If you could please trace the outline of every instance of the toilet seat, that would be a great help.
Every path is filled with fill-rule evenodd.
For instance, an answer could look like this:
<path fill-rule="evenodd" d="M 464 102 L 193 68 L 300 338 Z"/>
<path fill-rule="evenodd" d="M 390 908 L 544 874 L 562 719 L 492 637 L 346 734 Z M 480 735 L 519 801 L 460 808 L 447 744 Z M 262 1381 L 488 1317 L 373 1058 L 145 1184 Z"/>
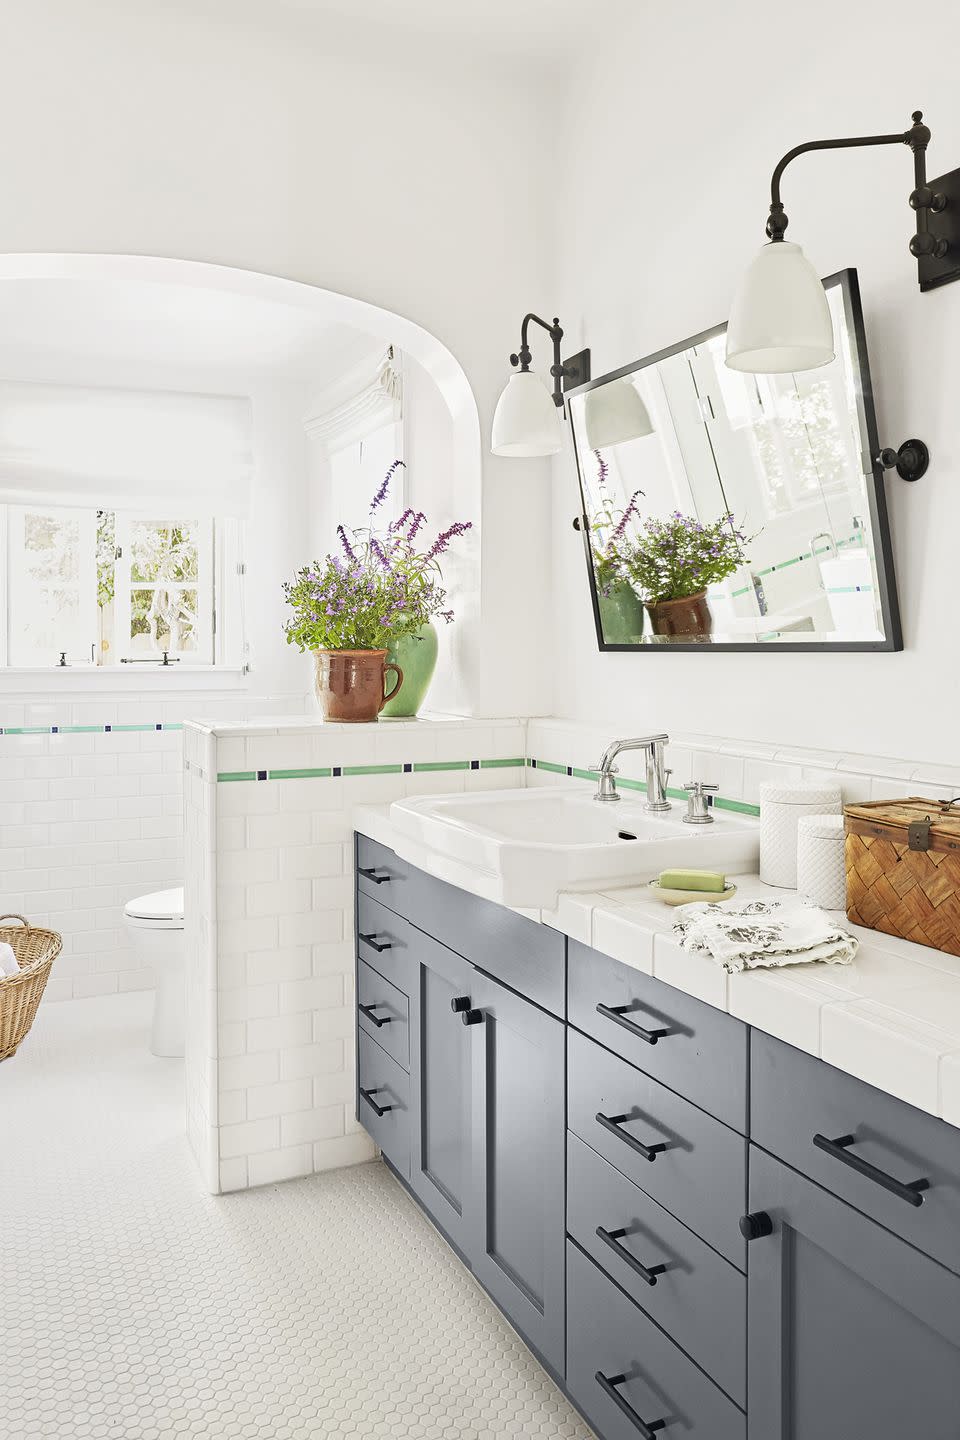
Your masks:
<path fill-rule="evenodd" d="M 134 898 L 124 906 L 124 918 L 133 928 L 182 930 L 184 926 L 184 892 L 182 886 Z"/>

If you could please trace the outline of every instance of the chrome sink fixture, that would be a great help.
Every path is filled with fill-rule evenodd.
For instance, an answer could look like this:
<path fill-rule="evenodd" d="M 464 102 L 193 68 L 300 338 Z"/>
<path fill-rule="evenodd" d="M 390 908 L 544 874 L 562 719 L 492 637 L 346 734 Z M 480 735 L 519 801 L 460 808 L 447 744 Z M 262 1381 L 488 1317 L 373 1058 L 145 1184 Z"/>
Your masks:
<path fill-rule="evenodd" d="M 643 749 L 646 756 L 646 786 L 647 798 L 644 808 L 653 813 L 666 812 L 672 809 L 666 793 L 667 780 L 672 772 L 664 768 L 664 745 L 670 740 L 666 733 L 652 736 L 614 740 L 605 751 L 598 768 L 599 786 L 594 798 L 597 802 L 615 802 L 621 799 L 617 791 L 614 777 L 618 773 L 613 763 L 619 753 L 625 751 Z"/>
<path fill-rule="evenodd" d="M 641 800 L 619 798 L 619 804 L 596 804 L 592 793 L 572 786 L 413 798 L 394 802 L 389 813 L 396 837 L 394 848 L 407 861 L 480 896 L 520 909 L 553 909 L 561 891 L 607 889 L 652 880 L 665 868 L 708 868 L 736 874 L 757 868 L 759 826 L 753 818 L 721 813 L 705 827 L 690 826 L 668 809 L 651 812 Z"/>

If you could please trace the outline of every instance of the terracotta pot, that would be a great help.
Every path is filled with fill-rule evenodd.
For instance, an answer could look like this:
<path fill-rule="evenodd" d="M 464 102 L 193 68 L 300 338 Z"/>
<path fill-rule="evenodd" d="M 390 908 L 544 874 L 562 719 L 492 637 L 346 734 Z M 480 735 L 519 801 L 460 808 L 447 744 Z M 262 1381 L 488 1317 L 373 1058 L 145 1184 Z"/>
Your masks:
<path fill-rule="evenodd" d="M 712 617 L 706 597 L 706 591 L 693 595 L 645 604 L 654 634 L 666 637 L 708 637 L 712 631 Z"/>
<path fill-rule="evenodd" d="M 324 719 L 330 721 L 357 723 L 376 721 L 385 703 L 398 691 L 403 680 L 403 672 L 399 667 L 386 661 L 386 649 L 372 650 L 315 650 L 316 691 Z M 397 678 L 391 690 L 386 690 L 386 670 L 394 670 Z"/>

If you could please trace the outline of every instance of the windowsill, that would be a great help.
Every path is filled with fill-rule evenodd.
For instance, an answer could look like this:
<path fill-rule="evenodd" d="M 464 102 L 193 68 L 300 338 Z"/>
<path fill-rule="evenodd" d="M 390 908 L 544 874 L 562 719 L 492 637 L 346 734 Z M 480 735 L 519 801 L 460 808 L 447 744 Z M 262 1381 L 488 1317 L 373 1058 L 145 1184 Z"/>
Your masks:
<path fill-rule="evenodd" d="M 128 688 L 158 690 L 235 690 L 248 688 L 250 676 L 241 667 L 157 665 L 87 666 L 0 667 L 0 691 L 32 689 L 53 691 L 59 688 L 94 689 Z"/>

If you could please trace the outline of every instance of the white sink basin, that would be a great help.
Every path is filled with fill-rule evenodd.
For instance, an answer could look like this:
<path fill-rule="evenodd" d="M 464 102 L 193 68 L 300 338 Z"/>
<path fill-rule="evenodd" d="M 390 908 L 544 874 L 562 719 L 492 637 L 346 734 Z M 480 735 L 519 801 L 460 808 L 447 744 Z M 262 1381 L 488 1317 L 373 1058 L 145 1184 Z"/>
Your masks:
<path fill-rule="evenodd" d="M 476 894 L 515 908 L 553 909 L 561 891 L 607 888 L 650 880 L 667 868 L 709 868 L 734 873 L 755 869 L 759 851 L 759 827 L 753 818 L 718 813 L 713 824 L 693 827 L 682 822 L 683 805 L 663 814 L 648 814 L 642 802 L 624 799 L 612 804 L 597 803 L 589 792 L 556 788 L 411 798 L 392 803 L 390 817 L 397 837 L 395 849 L 405 859 Z"/>

